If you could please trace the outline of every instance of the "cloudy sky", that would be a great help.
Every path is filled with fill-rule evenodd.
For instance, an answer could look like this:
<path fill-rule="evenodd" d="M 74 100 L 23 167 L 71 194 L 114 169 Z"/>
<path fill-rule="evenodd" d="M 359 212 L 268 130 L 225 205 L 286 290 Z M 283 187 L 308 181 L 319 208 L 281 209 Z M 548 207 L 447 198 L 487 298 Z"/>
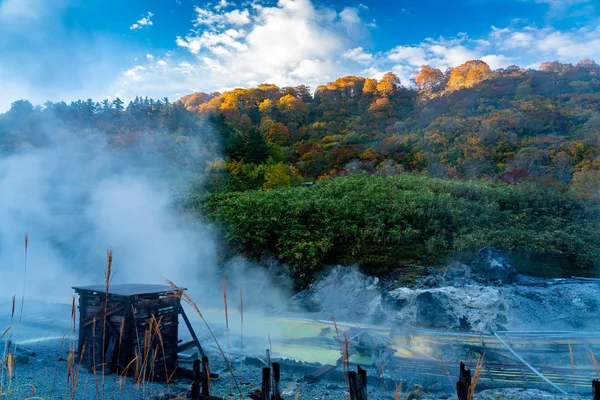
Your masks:
<path fill-rule="evenodd" d="M 600 3 L 596 0 L 245 0 L 125 0 L 0 0 L 0 112 L 6 110 L 14 100 L 26 98 L 37 104 L 50 100 L 96 99 L 120 97 L 126 101 L 137 95 L 176 98 L 195 91 L 210 92 L 267 82 L 285 85 L 304 83 L 312 87 L 347 74 L 378 77 L 388 70 L 396 72 L 406 84 L 413 70 L 424 64 L 444 68 L 457 65 L 469 59 L 482 59 L 495 68 L 514 64 L 534 68 L 547 59 L 574 62 L 584 58 L 600 59 Z"/>

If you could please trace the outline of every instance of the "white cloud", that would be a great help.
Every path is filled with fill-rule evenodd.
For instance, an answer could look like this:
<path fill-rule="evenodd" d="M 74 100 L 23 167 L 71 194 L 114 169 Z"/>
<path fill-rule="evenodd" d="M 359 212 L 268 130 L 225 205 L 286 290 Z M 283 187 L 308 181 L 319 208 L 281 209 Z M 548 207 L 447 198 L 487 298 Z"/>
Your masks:
<path fill-rule="evenodd" d="M 141 29 L 145 26 L 152 26 L 154 22 L 150 19 L 155 15 L 153 13 L 149 12 L 145 16 L 140 19 L 135 23 L 131 25 L 129 29 L 132 30 L 136 30 Z"/>
<path fill-rule="evenodd" d="M 159 60 L 147 60 L 146 69 L 123 73 L 113 86 L 114 90 L 124 95 L 134 86 L 146 88 L 145 93 L 158 87 L 157 82 L 169 82 L 162 88 L 162 93 L 168 87 L 169 92 L 189 92 L 193 90 L 201 90 L 209 92 L 221 87 L 249 86 L 263 82 L 271 82 L 281 85 L 307 84 L 313 87 L 348 70 L 340 60 L 343 54 L 354 57 L 357 62 L 367 64 L 374 57 L 363 50 L 348 50 L 354 33 L 363 25 L 358 8 L 346 8 L 342 10 L 316 6 L 311 0 L 279 0 L 275 6 L 266 6 L 254 1 L 245 8 L 231 9 L 229 3 L 221 2 L 210 8 L 196 7 L 195 28 L 185 36 L 178 36 L 175 42 L 179 49 L 188 51 L 189 64 L 183 65 L 172 61 L 182 56 L 163 57 Z M 162 68 L 157 64 L 162 61 L 169 65 Z"/>
<path fill-rule="evenodd" d="M 383 76 L 387 71 L 382 70 L 375 67 L 370 67 L 361 71 L 361 75 L 368 78 L 378 79 L 378 80 L 382 78 Z"/>
<path fill-rule="evenodd" d="M 196 26 L 213 26 L 222 27 L 227 24 L 238 25 L 245 25 L 250 23 L 250 13 L 248 9 L 241 10 L 237 9 L 227 12 L 220 12 L 222 7 L 216 8 L 217 12 L 199 7 L 195 7 L 195 12 L 197 13 Z"/>
<path fill-rule="evenodd" d="M 433 64 L 439 67 L 444 67 L 455 66 L 464 63 L 465 61 L 479 58 L 482 54 L 476 49 L 470 48 L 464 45 L 448 46 L 444 44 L 436 44 L 430 47 L 430 49 L 433 54 L 437 56 Z"/>
<path fill-rule="evenodd" d="M 390 61 L 396 62 L 400 62 L 404 61 L 412 65 L 418 66 L 426 63 L 426 54 L 424 49 L 418 47 L 404 46 L 398 46 L 388 52 L 387 57 Z"/>
<path fill-rule="evenodd" d="M 235 3 L 230 3 L 226 0 L 220 0 L 218 4 L 214 7 L 217 11 L 229 6 L 233 5 Z"/>
<path fill-rule="evenodd" d="M 224 32 L 220 33 L 205 31 L 199 36 L 182 38 L 177 36 L 176 44 L 181 47 L 188 48 L 191 53 L 198 54 L 203 49 L 207 49 L 218 55 L 225 55 L 230 54 L 225 47 L 229 47 L 239 51 L 243 51 L 247 49 L 247 46 L 243 43 L 237 40 L 239 38 L 243 35 L 243 31 L 238 31 L 234 29 L 229 29 Z"/>
<path fill-rule="evenodd" d="M 486 55 L 480 58 L 485 62 L 493 69 L 505 68 L 510 65 L 514 64 L 512 59 L 501 54 L 497 55 L 495 54 Z"/>
<path fill-rule="evenodd" d="M 356 48 L 347 50 L 342 53 L 342 57 L 349 60 L 354 61 L 358 63 L 367 65 L 373 62 L 375 56 L 365 51 L 361 46 Z"/>
<path fill-rule="evenodd" d="M 508 44 L 509 46 L 519 48 L 527 48 L 533 45 L 535 39 L 530 33 L 526 32 L 513 32 L 510 36 L 510 40 Z"/>
<path fill-rule="evenodd" d="M 554 60 L 575 63 L 584 58 L 600 59 L 600 28 L 597 24 L 570 31 L 560 31 L 552 27 L 540 28 L 533 26 L 511 27 L 495 32 L 496 45 L 503 49 L 516 50 L 514 59 L 521 60 L 521 63 L 527 63 L 533 59 Z"/>
<path fill-rule="evenodd" d="M 343 10 L 339 15 L 341 20 L 347 23 L 352 24 L 356 24 L 361 22 L 361 20 L 358 9 L 350 7 L 347 7 L 343 9 Z"/>
<path fill-rule="evenodd" d="M 362 28 L 368 32 L 369 23 L 361 18 L 367 7 L 336 9 L 318 6 L 311 0 L 279 0 L 276 5 L 267 6 L 265 2 L 253 1 L 239 8 L 224 0 L 210 7 L 196 9 L 195 29 L 175 39 L 179 51 L 167 56 L 148 59 L 144 69 L 133 67 L 123 73 L 113 87 L 125 95 L 130 88 L 137 87 L 149 95 L 163 96 L 172 93 L 187 93 L 198 90 L 208 92 L 225 88 L 254 86 L 258 83 L 271 82 L 283 86 L 303 83 L 315 87 L 332 79 L 349 74 L 379 78 L 387 71 L 392 71 L 398 75 L 404 84 L 408 83 L 413 72 L 425 64 L 443 70 L 475 59 L 484 60 L 493 70 L 513 64 L 525 66 L 538 65 L 541 61 L 558 59 L 574 63 L 585 57 L 600 59 L 600 28 L 593 24 L 586 28 L 559 31 L 551 27 L 540 28 L 524 25 L 522 20 L 515 20 L 507 27 L 490 26 L 489 34 L 472 39 L 466 32 L 457 32 L 454 37 L 427 38 L 418 43 L 399 44 L 386 51 L 371 53 L 364 49 L 369 40 L 353 35 Z"/>

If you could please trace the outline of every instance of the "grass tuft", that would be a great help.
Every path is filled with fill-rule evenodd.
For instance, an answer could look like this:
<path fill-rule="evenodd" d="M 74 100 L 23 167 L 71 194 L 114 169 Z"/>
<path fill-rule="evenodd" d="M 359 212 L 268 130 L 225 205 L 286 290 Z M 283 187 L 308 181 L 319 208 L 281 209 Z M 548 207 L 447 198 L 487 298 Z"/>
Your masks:
<path fill-rule="evenodd" d="M 189 305 L 190 305 L 199 316 L 207 328 L 221 355 L 226 364 L 230 374 L 239 393 L 240 399 L 244 399 L 243 393 L 236 379 L 232 369 L 231 364 L 227 362 L 226 356 L 213 331 L 204 316 L 191 296 L 184 290 L 168 279 L 161 276 L 161 278 L 176 290 L 180 294 L 182 299 Z"/>

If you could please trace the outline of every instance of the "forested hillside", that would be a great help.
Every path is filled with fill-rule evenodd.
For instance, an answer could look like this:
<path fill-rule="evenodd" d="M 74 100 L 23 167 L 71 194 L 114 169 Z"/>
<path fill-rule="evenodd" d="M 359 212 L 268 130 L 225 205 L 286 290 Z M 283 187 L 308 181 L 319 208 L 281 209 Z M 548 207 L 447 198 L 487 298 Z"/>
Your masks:
<path fill-rule="evenodd" d="M 60 152 L 60 148 L 70 145 L 79 145 L 82 151 L 108 151 L 121 152 L 128 162 L 137 162 L 146 167 L 153 166 L 172 176 L 181 175 L 187 180 L 201 177 L 207 163 L 212 161 L 219 154 L 218 145 L 211 129 L 204 120 L 193 115 L 179 102 L 171 102 L 167 99 L 156 100 L 137 98 L 126 107 L 118 97 L 112 101 L 95 102 L 90 99 L 84 101 L 48 103 L 43 106 L 35 106 L 26 100 L 20 100 L 13 103 L 9 111 L 0 115 L 0 155 L 8 155 L 18 151 L 26 151 L 31 148 L 52 148 Z"/>
<path fill-rule="evenodd" d="M 445 72 L 425 66 L 414 74 L 412 83 L 402 82 L 391 72 L 379 80 L 348 76 L 312 90 L 305 86 L 279 88 L 272 84 L 214 94 L 195 93 L 173 102 L 138 97 L 126 106 L 121 100 L 61 102 L 35 106 L 25 100 L 16 101 L 8 112 L 0 115 L 0 153 L 7 154 L 33 147 L 59 147 L 67 141 L 86 143 L 89 149 L 116 151 L 149 162 L 173 178 L 181 175 L 192 190 L 176 204 L 216 226 L 225 240 L 221 260 L 240 254 L 253 259 L 276 259 L 286 264 L 300 285 L 306 284 L 324 264 L 358 264 L 373 273 L 385 273 L 407 265 L 429 265 L 472 254 L 479 248 L 492 245 L 524 256 L 526 260 L 553 260 L 567 265 L 568 274 L 597 266 L 600 261 L 600 152 L 600 66 L 586 59 L 575 65 L 550 62 L 533 71 L 514 67 L 493 71 L 483 61 L 471 61 Z"/>
<path fill-rule="evenodd" d="M 548 62 L 535 71 L 513 67 L 492 71 L 483 61 L 471 61 L 445 72 L 427 67 L 415 73 L 412 87 L 404 86 L 393 73 L 388 73 L 379 80 L 348 76 L 316 88 L 314 94 L 305 86 L 279 88 L 274 85 L 264 84 L 252 89 L 238 89 L 220 94 L 195 93 L 181 99 L 186 108 L 196 114 L 212 118 L 224 149 L 225 163 L 215 173 L 213 190 L 267 189 L 288 186 L 307 180 L 364 172 L 371 174 L 377 171 L 426 171 L 434 177 L 474 178 L 507 183 L 530 181 L 576 189 L 581 195 L 593 194 L 600 181 L 598 152 L 600 125 L 600 68 L 594 61 L 584 60 L 576 65 Z"/>

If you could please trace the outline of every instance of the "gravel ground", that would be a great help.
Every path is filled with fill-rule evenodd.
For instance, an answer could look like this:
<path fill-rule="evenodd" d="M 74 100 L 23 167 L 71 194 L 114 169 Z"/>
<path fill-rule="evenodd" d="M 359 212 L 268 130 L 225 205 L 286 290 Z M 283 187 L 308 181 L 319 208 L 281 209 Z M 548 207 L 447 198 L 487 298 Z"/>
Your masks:
<path fill-rule="evenodd" d="M 36 353 L 36 357 L 29 357 L 28 363 L 19 363 L 14 370 L 12 381 L 8 382 L 6 370 L 2 374 L 2 385 L 0 385 L 0 399 L 19 399 L 28 398 L 55 399 L 166 399 L 168 394 L 189 395 L 190 381 L 182 380 L 173 382 L 169 385 L 146 382 L 142 385 L 136 385 L 131 378 L 124 378 L 111 375 L 104 376 L 104 391 L 102 387 L 102 376 L 96 377 L 85 369 L 81 369 L 77 379 L 78 385 L 73 393 L 67 377 L 67 357 L 70 340 L 48 338 L 41 341 L 27 343 L 27 347 Z M 283 372 L 281 384 L 283 398 L 292 400 L 299 392 L 299 399 L 343 399 L 347 398 L 344 382 L 324 380 L 315 384 L 307 383 L 301 374 Z M 554 395 L 538 390 L 506 389 L 485 390 L 475 397 L 479 400 L 527 400 L 551 400 L 568 399 L 568 397 Z M 225 364 L 216 354 L 209 354 L 212 361 L 211 370 L 220 376 L 212 381 L 212 394 L 224 398 L 239 398 L 239 392 L 231 379 Z M 261 385 L 261 368 L 241 364 L 241 359 L 233 361 L 236 380 L 245 398 Z M 417 386 L 404 389 L 402 398 L 431 400 L 436 399 L 457 399 L 453 395 L 440 393 L 436 394 L 427 393 Z M 386 399 L 394 399 L 394 388 L 385 388 L 369 385 L 369 399 L 381 400 Z M 0 349 L 5 347 L 0 343 Z"/>
<path fill-rule="evenodd" d="M 481 285 L 459 276 L 450 280 L 437 274 L 431 287 L 400 288 L 389 293 L 386 302 L 392 300 L 402 305 L 391 309 L 385 305 L 376 279 L 366 277 L 353 269 L 329 276 L 321 286 L 317 285 L 306 296 L 297 296 L 292 302 L 292 307 L 307 308 L 326 319 L 333 314 L 353 319 L 363 316 L 383 315 L 387 321 L 400 320 L 419 327 L 420 317 L 418 297 L 427 291 L 435 302 L 426 304 L 428 312 L 436 311 L 433 320 L 446 320 L 448 328 L 457 324 L 461 316 L 472 315 L 478 319 L 468 321 L 472 331 L 487 332 L 499 329 L 536 329 L 595 330 L 598 318 L 590 319 L 583 317 L 596 314 L 600 308 L 600 291 L 597 284 L 567 284 L 558 286 L 540 287 L 513 285 L 493 286 Z M 77 378 L 78 385 L 74 393 L 67 378 L 68 350 L 76 338 L 72 331 L 71 304 L 59 304 L 30 300 L 26 300 L 22 322 L 17 316 L 11 317 L 12 301 L 0 299 L 0 336 L 35 351 L 35 357 L 19 361 L 9 382 L 6 370 L 0 370 L 0 400 L 29 398 L 56 399 L 164 399 L 168 393 L 189 394 L 190 381 L 172 382 L 169 386 L 145 382 L 137 386 L 132 380 L 112 375 L 105 376 L 102 389 L 102 379 L 82 369 Z M 307 383 L 301 375 L 283 371 L 282 376 L 282 391 L 285 399 L 294 399 L 299 392 L 299 399 L 347 399 L 344 382 L 324 380 L 316 384 Z M 516 388 L 487 390 L 477 394 L 476 400 L 555 400 L 568 398 L 537 390 L 525 390 Z M 239 391 L 232 382 L 225 364 L 213 350 L 210 355 L 212 372 L 218 373 L 220 377 L 212 382 L 213 395 L 225 398 L 239 398 Z M 236 359 L 234 372 L 244 399 L 261 385 L 261 368 L 247 365 L 241 367 L 241 359 Z M 449 393 L 427 393 L 418 386 L 403 389 L 403 399 L 456 399 Z M 394 388 L 369 386 L 369 399 L 394 399 Z M 197 316 L 189 315 L 203 343 L 211 342 Z M 343 315 L 350 295 L 361 305 L 355 315 Z M 262 326 L 264 320 L 256 316 L 259 327 L 267 332 L 274 328 Z M 221 310 L 215 310 L 215 319 L 220 318 Z M 4 352 L 4 344 L 0 339 L 0 352 Z M 21 304 L 17 301 L 16 315 Z"/>

